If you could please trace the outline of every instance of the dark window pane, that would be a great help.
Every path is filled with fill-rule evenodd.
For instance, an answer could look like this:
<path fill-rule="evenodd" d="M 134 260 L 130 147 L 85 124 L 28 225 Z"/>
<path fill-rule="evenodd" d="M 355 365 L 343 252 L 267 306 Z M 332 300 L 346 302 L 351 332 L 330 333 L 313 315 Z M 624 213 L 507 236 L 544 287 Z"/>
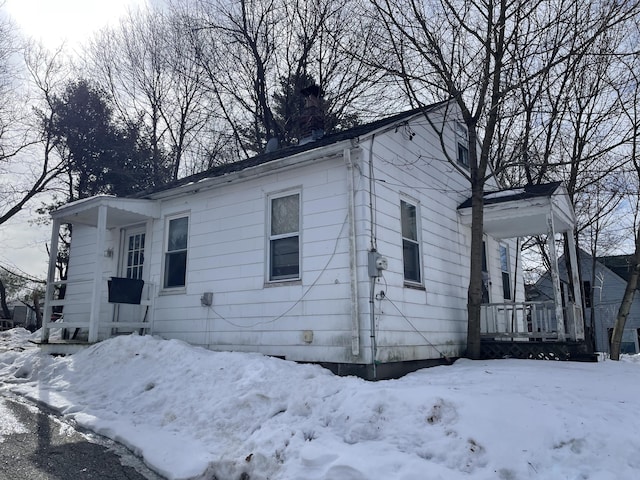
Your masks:
<path fill-rule="evenodd" d="M 405 280 L 416 282 L 421 282 L 419 250 L 419 244 L 405 240 L 403 241 L 404 276 Z"/>
<path fill-rule="evenodd" d="M 165 271 L 164 286 L 165 288 L 176 287 L 180 287 L 185 285 L 186 275 L 186 267 L 187 253 L 185 252 L 167 253 L 165 259 Z"/>
<path fill-rule="evenodd" d="M 284 238 L 271 241 L 271 257 L 270 261 L 271 267 L 271 274 L 270 276 L 272 280 L 292 278 L 297 278 L 299 275 L 299 239 L 297 235 L 292 237 Z"/>
<path fill-rule="evenodd" d="M 484 272 L 488 272 L 487 260 L 486 249 L 486 243 L 487 242 L 483 241 L 482 261 L 482 271 Z"/>
<path fill-rule="evenodd" d="M 469 166 L 468 149 L 467 147 L 460 143 L 458 143 L 458 156 L 457 161 L 464 166 Z"/>
<path fill-rule="evenodd" d="M 591 295 L 591 285 L 590 281 L 584 281 L 583 284 L 584 293 L 585 301 L 585 305 L 588 309 L 592 306 Z"/>
<path fill-rule="evenodd" d="M 511 299 L 510 282 L 510 277 L 509 273 L 505 272 L 502 272 L 503 295 L 504 300 L 505 299 Z"/>

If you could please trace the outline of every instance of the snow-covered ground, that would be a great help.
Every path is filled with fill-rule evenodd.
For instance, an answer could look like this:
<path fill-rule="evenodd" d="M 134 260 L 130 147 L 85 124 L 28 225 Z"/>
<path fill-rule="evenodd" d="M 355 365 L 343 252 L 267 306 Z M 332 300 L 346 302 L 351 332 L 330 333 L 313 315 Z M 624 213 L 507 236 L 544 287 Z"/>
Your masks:
<path fill-rule="evenodd" d="M 247 479 L 362 480 L 445 480 L 468 479 L 499 480 L 619 480 L 640 478 L 640 356 L 627 356 L 620 362 L 579 363 L 512 360 L 477 361 L 459 360 L 453 365 L 420 370 L 401 379 L 373 383 L 350 377 L 337 377 L 318 366 L 297 364 L 256 354 L 212 352 L 177 341 L 168 341 L 146 336 L 127 336 L 105 341 L 72 356 L 56 358 L 42 354 L 28 345 L 28 331 L 17 329 L 0 334 L 0 390 L 9 390 L 50 405 L 81 425 L 123 443 L 144 458 L 148 465 L 170 479 L 197 478 L 227 480 Z"/>

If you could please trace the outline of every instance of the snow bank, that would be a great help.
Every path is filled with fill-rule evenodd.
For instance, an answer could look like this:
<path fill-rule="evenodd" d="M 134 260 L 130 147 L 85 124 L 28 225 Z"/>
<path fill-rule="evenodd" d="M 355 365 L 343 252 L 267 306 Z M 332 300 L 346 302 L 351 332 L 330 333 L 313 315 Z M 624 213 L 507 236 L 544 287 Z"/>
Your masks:
<path fill-rule="evenodd" d="M 637 413 L 640 396 L 640 363 L 637 357 L 626 357 L 624 362 L 605 361 L 595 364 L 510 360 L 472 362 L 461 359 L 452 366 L 424 369 L 400 379 L 373 383 L 350 377 L 337 377 L 317 366 L 297 364 L 256 354 L 212 352 L 177 341 L 134 335 L 107 340 L 72 356 L 53 358 L 32 350 L 0 352 L 0 386 L 48 404 L 84 426 L 123 443 L 143 457 L 147 464 L 170 479 L 208 478 L 264 480 L 268 479 L 349 480 L 386 478 L 399 480 L 514 479 L 610 479 L 635 478 L 640 468 L 640 417 Z"/>

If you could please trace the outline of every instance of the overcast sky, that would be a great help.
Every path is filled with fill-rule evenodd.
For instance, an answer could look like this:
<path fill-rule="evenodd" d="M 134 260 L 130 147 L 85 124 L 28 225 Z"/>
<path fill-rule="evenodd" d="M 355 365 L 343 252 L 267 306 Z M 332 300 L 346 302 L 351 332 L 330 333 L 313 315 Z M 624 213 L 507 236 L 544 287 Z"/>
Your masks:
<path fill-rule="evenodd" d="M 0 0 L 3 12 L 9 15 L 25 37 L 30 37 L 40 41 L 51 50 L 57 48 L 64 42 L 71 52 L 90 37 L 92 33 L 110 24 L 114 24 L 128 9 L 146 5 L 148 0 Z M 0 227 L 0 264 L 43 278 L 45 277 L 48 260 L 46 248 L 50 238 L 50 227 L 34 225 L 29 221 L 35 217 L 34 210 L 40 206 L 41 201 L 37 198 L 28 204 L 24 211 Z M 153 0 L 154 5 L 159 0 Z"/>
<path fill-rule="evenodd" d="M 57 47 L 64 41 L 75 46 L 80 43 L 95 31 L 116 20 L 125 13 L 128 8 L 145 5 L 148 0 L 5 0 L 5 9 L 27 36 L 39 39 L 46 45 L 50 47 Z"/>

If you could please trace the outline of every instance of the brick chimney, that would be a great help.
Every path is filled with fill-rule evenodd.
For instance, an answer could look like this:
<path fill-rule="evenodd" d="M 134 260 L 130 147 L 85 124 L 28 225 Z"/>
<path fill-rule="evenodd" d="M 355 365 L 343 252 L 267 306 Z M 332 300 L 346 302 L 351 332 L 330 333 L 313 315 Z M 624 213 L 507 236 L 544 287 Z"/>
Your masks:
<path fill-rule="evenodd" d="M 301 90 L 301 94 L 305 97 L 305 105 L 299 117 L 299 124 L 300 138 L 297 144 L 302 145 L 319 139 L 324 136 L 324 115 L 321 104 L 322 89 L 317 85 L 313 84 Z"/>

